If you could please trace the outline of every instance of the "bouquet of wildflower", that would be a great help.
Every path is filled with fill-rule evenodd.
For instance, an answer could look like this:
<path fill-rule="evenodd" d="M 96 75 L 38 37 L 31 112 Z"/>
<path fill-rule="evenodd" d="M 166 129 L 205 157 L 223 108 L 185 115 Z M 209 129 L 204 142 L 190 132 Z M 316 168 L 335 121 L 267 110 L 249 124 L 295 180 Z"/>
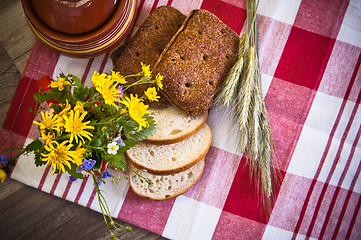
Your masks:
<path fill-rule="evenodd" d="M 158 101 L 157 90 L 162 88 L 162 76 L 158 74 L 155 79 L 151 78 L 150 66 L 142 64 L 142 72 L 133 75 L 123 76 L 113 71 L 109 74 L 94 72 L 91 78 L 93 85 L 88 87 L 77 77 L 70 74 L 66 75 L 61 73 L 59 79 L 49 81 L 49 87 L 45 89 L 41 88 L 34 96 L 37 111 L 32 110 L 37 114 L 37 118 L 33 123 L 39 126 L 39 137 L 23 148 L 15 158 L 23 154 L 34 152 L 36 166 L 47 165 L 52 167 L 52 174 L 68 172 L 72 180 L 81 179 L 90 174 L 93 178 L 98 195 L 99 202 L 106 224 L 110 230 L 116 226 L 111 217 L 106 202 L 99 189 L 100 184 L 105 178 L 110 177 L 115 181 L 122 175 L 114 173 L 125 171 L 127 167 L 124 154 L 129 149 L 138 143 L 137 142 L 150 136 L 156 131 L 156 125 L 153 117 L 149 115 L 148 107 L 143 100 Z M 131 95 L 125 96 L 125 90 L 137 84 L 147 84 L 151 86 L 145 91 L 143 96 Z M 127 83 L 128 77 L 139 77 L 138 81 L 132 84 Z M 6 156 L 1 156 L 1 164 L 5 166 L 8 161 Z M 106 221 L 106 215 L 110 218 L 110 222 Z M 114 171 L 112 176 L 110 169 Z M 151 184 L 151 180 L 146 180 Z"/>

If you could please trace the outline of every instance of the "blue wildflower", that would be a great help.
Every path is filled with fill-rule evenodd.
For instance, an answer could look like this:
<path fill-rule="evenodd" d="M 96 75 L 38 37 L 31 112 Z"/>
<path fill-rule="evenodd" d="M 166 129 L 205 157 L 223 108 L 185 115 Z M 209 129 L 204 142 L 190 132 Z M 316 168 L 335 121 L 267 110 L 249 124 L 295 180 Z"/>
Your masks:
<path fill-rule="evenodd" d="M 93 169 L 93 167 L 96 162 L 95 160 L 84 160 L 82 166 L 83 164 L 83 169 L 86 170 L 90 170 L 92 167 Z"/>
<path fill-rule="evenodd" d="M 120 147 L 124 147 L 125 145 L 125 144 L 121 137 L 118 137 L 113 140 L 116 141 Z"/>
<path fill-rule="evenodd" d="M 8 163 L 8 159 L 7 161 L 8 156 L 2 156 L 4 155 L 0 156 L 0 162 L 7 163 Z"/>
<path fill-rule="evenodd" d="M 78 173 L 82 172 L 84 168 L 84 166 L 85 165 L 81 164 L 77 167 L 76 172 Z"/>
<path fill-rule="evenodd" d="M 105 170 L 102 174 L 101 176 L 103 180 L 104 179 L 108 177 L 112 177 L 112 176 L 109 172 L 108 170 Z"/>
<path fill-rule="evenodd" d="M 72 177 L 74 176 L 69 176 L 69 179 L 73 182 L 78 178 Z"/>

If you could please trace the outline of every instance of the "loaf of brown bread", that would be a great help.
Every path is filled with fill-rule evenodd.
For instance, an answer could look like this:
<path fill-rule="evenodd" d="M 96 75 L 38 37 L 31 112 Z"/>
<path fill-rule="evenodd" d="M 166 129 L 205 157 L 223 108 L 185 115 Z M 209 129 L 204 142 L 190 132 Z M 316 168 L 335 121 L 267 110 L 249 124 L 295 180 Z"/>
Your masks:
<path fill-rule="evenodd" d="M 227 73 L 234 64 L 236 60 L 239 43 L 239 36 L 223 22 L 213 14 L 205 10 L 196 9 L 191 12 L 181 27 L 171 40 L 155 65 L 153 70 L 153 74 L 161 73 L 164 76 L 163 81 L 163 93 L 173 105 L 179 108 L 188 114 L 194 116 L 202 114 L 212 106 L 217 87 L 220 85 Z"/>
<path fill-rule="evenodd" d="M 153 11 L 145 20 L 136 33 L 121 47 L 113 52 L 110 57 L 113 63 L 114 71 L 118 71 L 123 75 L 128 75 L 137 73 L 142 71 L 141 62 L 148 65 L 152 68 L 159 58 L 162 52 L 173 36 L 182 25 L 186 17 L 185 15 L 175 8 L 168 6 L 160 6 Z M 130 88 L 129 91 L 134 94 L 138 94 L 138 96 L 142 96 L 144 92 L 149 86 L 148 84 L 142 84 Z M 140 79 L 133 76 L 133 78 L 127 78 L 128 82 L 132 83 Z M 168 101 L 163 97 L 160 101 L 164 103 Z M 155 77 L 157 75 L 151 74 Z"/>

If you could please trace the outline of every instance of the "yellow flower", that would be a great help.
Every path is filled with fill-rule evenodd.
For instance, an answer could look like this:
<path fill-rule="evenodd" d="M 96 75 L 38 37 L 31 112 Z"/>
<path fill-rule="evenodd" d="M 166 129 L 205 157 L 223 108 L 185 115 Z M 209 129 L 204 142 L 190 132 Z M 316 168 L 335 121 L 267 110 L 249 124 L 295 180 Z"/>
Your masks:
<path fill-rule="evenodd" d="M 48 165 L 52 165 L 53 169 L 52 175 L 53 174 L 54 174 L 57 169 L 60 173 L 65 172 L 65 167 L 63 166 L 67 166 L 70 170 L 71 167 L 70 162 L 74 162 L 73 158 L 74 154 L 74 151 L 71 151 L 72 144 L 67 144 L 70 142 L 66 141 L 65 141 L 60 144 L 58 142 L 54 141 L 44 147 L 47 152 L 48 153 L 42 153 L 41 155 L 43 156 L 42 161 L 46 161 Z"/>
<path fill-rule="evenodd" d="M 62 110 L 57 116 L 58 116 L 59 124 L 59 125 L 61 128 L 64 124 L 64 120 L 63 116 L 68 115 L 69 112 L 71 108 L 71 106 L 68 101 L 67 99 L 66 102 L 65 106 Z"/>
<path fill-rule="evenodd" d="M 115 106 L 116 108 L 118 107 L 115 103 L 115 102 L 119 102 L 119 98 L 121 94 L 121 90 L 116 88 L 116 84 L 113 84 L 113 81 L 109 80 L 111 79 L 106 79 L 106 80 L 99 84 L 97 88 L 97 90 L 102 96 L 103 97 L 106 104 Z"/>
<path fill-rule="evenodd" d="M 65 85 L 71 85 L 71 83 L 64 78 L 61 78 L 57 79 L 57 81 L 52 81 L 51 84 L 51 88 L 58 88 L 59 91 L 62 91 L 63 90 Z"/>
<path fill-rule="evenodd" d="M 75 164 L 78 165 L 82 164 L 86 150 L 85 148 L 82 148 L 82 144 L 80 143 L 77 147 L 77 148 L 74 152 L 73 159 Z"/>
<path fill-rule="evenodd" d="M 159 101 L 157 100 L 161 97 L 159 96 L 157 96 L 156 88 L 155 87 L 152 87 L 148 88 L 145 92 L 145 94 L 149 100 L 150 101 Z"/>
<path fill-rule="evenodd" d="M 2 184 L 4 182 L 6 178 L 6 174 L 4 170 L 0 169 L 0 180 Z"/>
<path fill-rule="evenodd" d="M 50 132 L 47 133 L 47 135 L 45 131 L 41 131 L 41 138 L 48 144 L 54 140 L 55 136 L 55 134 Z"/>
<path fill-rule="evenodd" d="M 79 101 L 77 101 L 75 108 L 74 106 L 74 111 L 80 111 L 78 112 L 83 113 L 85 111 L 84 108 L 84 103 Z"/>
<path fill-rule="evenodd" d="M 163 89 L 163 83 L 162 85 L 163 76 L 162 75 L 158 73 L 156 76 L 156 82 L 157 86 L 161 89 Z"/>
<path fill-rule="evenodd" d="M 130 94 L 130 99 L 129 97 L 125 97 L 121 102 L 123 104 L 128 108 L 129 112 L 129 116 L 135 121 L 139 124 L 139 126 L 138 130 L 141 130 L 143 126 L 144 127 L 148 127 L 149 125 L 149 123 L 143 117 L 144 115 L 149 113 L 150 112 L 146 110 L 149 106 L 144 104 L 141 99 L 140 100 L 137 96 L 133 96 L 133 94 Z"/>
<path fill-rule="evenodd" d="M 66 132 L 70 133 L 70 142 L 71 144 L 75 138 L 76 143 L 78 143 L 78 137 L 80 138 L 83 143 L 85 141 L 83 137 L 86 137 L 87 139 L 91 140 L 91 138 L 92 134 L 87 131 L 87 129 L 94 129 L 93 125 L 92 127 L 87 125 L 91 122 L 90 121 L 84 122 L 82 122 L 84 119 L 87 113 L 86 111 L 80 115 L 80 112 L 71 110 L 69 116 L 64 116 L 65 123 L 64 126 Z"/>
<path fill-rule="evenodd" d="M 105 73 L 99 74 L 98 72 L 94 71 L 94 73 L 91 78 L 93 84 L 96 89 L 98 88 L 98 86 L 102 85 L 102 83 L 106 80 L 107 76 Z"/>
<path fill-rule="evenodd" d="M 151 77 L 150 65 L 146 65 L 141 62 L 142 70 L 144 76 L 148 76 L 150 79 Z"/>
<path fill-rule="evenodd" d="M 54 114 L 49 114 L 48 110 L 47 112 L 46 110 L 44 115 L 44 112 L 41 112 L 41 115 L 42 119 L 39 118 L 39 116 L 38 116 L 39 122 L 35 121 L 33 121 L 33 123 L 40 126 L 40 130 L 42 131 L 46 129 L 49 130 L 54 130 L 59 131 L 60 123 L 58 117 L 58 115 Z"/>
<path fill-rule="evenodd" d="M 120 84 L 126 84 L 127 82 L 125 78 L 123 78 L 125 77 L 119 74 L 121 73 L 117 72 L 114 72 L 116 71 L 111 70 L 111 74 L 110 76 L 112 80 Z"/>

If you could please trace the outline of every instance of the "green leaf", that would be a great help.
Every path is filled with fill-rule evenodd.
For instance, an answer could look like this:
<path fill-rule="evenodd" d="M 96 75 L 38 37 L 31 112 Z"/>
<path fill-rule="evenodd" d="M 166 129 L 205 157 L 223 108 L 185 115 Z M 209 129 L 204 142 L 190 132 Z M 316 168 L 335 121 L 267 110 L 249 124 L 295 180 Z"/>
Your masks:
<path fill-rule="evenodd" d="M 157 127 L 155 123 L 151 123 L 153 121 L 148 121 L 150 122 L 149 126 L 147 128 L 143 128 L 139 131 L 137 131 L 127 134 L 127 137 L 130 139 L 137 140 L 135 141 L 140 141 L 147 138 L 151 136 L 157 131 Z"/>
<path fill-rule="evenodd" d="M 28 152 L 33 152 L 42 148 L 43 147 L 43 143 L 38 139 L 33 140 L 30 144 L 29 144 L 25 147 L 24 152 L 30 153 Z"/>
<path fill-rule="evenodd" d="M 108 162 L 110 166 L 113 166 L 122 169 L 124 172 L 127 168 L 127 164 L 126 163 L 124 154 L 117 154 L 113 155 L 109 155 L 107 161 Z"/>
<path fill-rule="evenodd" d="M 73 75 L 68 75 L 71 76 L 72 80 L 73 80 L 76 87 L 78 88 L 82 87 L 82 85 L 81 78 L 80 80 L 77 76 Z"/>
<path fill-rule="evenodd" d="M 50 105 L 52 109 L 53 108 L 56 113 L 60 113 L 63 109 L 60 105 L 55 104 L 51 103 Z"/>
<path fill-rule="evenodd" d="M 65 165 L 63 166 L 65 166 L 65 170 L 72 176 L 79 179 L 83 179 L 84 178 L 83 174 L 79 173 L 76 172 L 77 166 L 75 163 L 70 162 L 71 168 L 69 169 L 70 168 Z"/>
<path fill-rule="evenodd" d="M 90 143 L 91 146 L 98 148 L 102 147 L 102 142 L 99 138 L 95 137 L 93 137 Z"/>
<path fill-rule="evenodd" d="M 42 161 L 41 158 L 42 160 L 41 152 L 39 151 L 35 151 L 35 165 L 38 167 L 46 164 L 46 161 Z"/>

